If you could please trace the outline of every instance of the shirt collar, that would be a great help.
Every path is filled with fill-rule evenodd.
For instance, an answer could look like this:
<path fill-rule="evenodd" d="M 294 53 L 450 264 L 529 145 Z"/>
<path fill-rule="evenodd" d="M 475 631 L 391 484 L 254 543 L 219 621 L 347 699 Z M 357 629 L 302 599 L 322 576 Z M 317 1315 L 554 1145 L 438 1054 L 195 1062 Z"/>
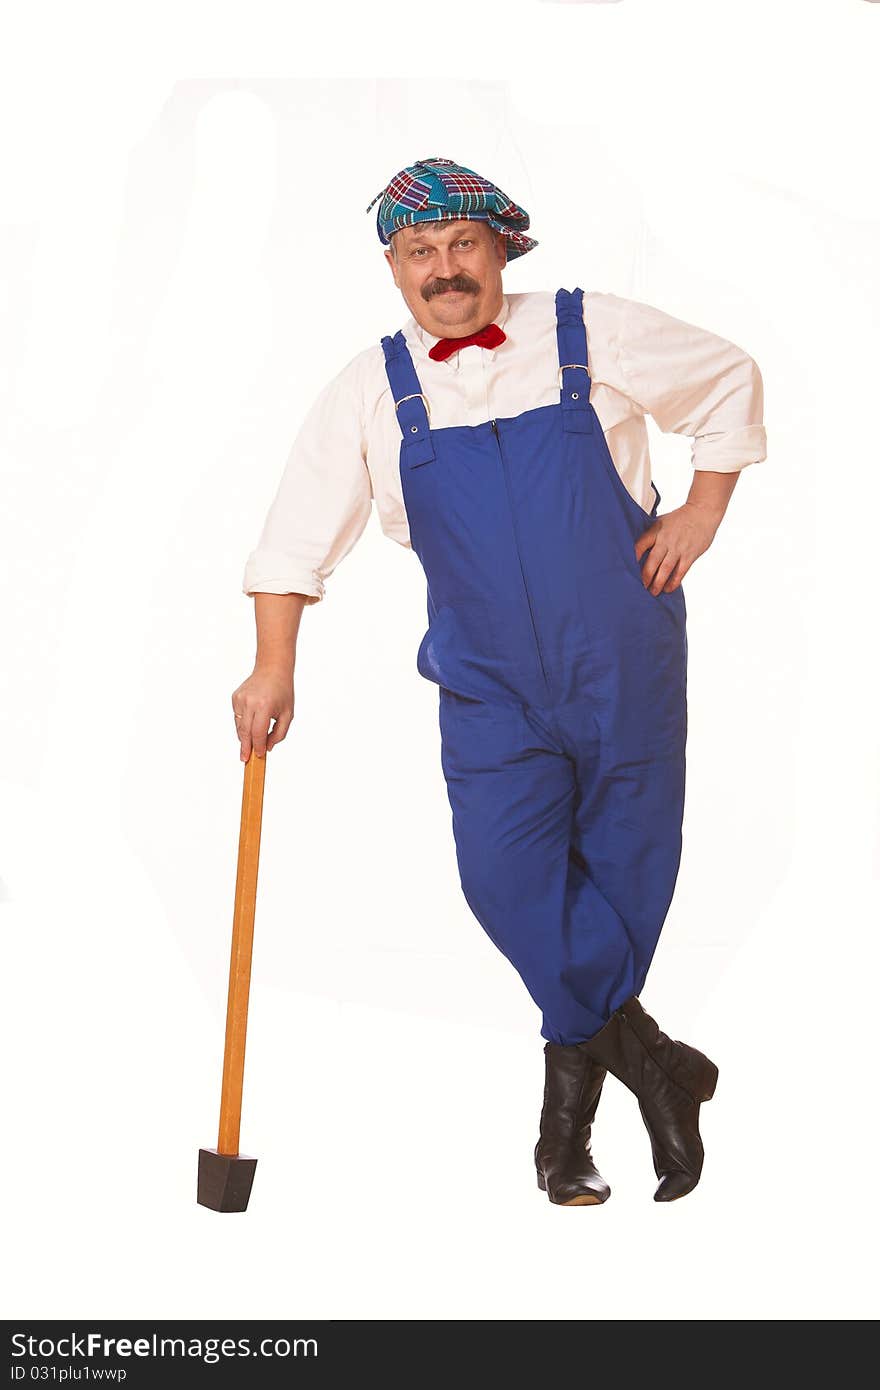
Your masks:
<path fill-rule="evenodd" d="M 431 334 L 416 321 L 414 317 L 410 317 L 402 332 L 410 345 L 415 346 L 420 356 L 427 357 L 430 350 L 441 338 Z M 509 315 L 509 303 L 507 295 L 503 295 L 500 310 L 496 317 L 492 321 L 502 329 Z M 460 353 L 452 353 L 441 365 L 457 369 Z M 497 349 L 486 349 L 482 349 L 493 354 Z"/>

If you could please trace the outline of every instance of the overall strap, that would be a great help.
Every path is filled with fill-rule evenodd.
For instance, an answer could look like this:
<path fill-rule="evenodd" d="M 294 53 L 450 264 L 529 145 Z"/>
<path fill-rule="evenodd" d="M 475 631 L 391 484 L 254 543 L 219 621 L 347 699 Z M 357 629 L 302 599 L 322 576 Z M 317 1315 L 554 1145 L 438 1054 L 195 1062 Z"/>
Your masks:
<path fill-rule="evenodd" d="M 589 407 L 591 382 L 588 370 L 587 341 L 583 312 L 583 289 L 577 288 L 571 292 L 560 288 L 556 295 L 557 335 L 559 367 L 560 403 L 562 409 L 564 430 L 579 433 L 592 433 L 592 413 Z"/>
<path fill-rule="evenodd" d="M 385 356 L 385 364 L 402 436 L 402 451 L 401 462 L 413 467 L 433 461 L 435 456 L 431 436 L 427 406 L 402 329 L 392 337 L 387 335 L 381 340 Z"/>

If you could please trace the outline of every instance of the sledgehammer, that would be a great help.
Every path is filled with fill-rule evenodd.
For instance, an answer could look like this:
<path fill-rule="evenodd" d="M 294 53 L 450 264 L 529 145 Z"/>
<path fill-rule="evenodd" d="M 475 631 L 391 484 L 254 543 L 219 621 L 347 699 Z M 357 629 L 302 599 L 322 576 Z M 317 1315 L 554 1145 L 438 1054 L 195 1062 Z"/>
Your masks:
<path fill-rule="evenodd" d="M 233 922 L 218 1142 L 216 1149 L 200 1148 L 198 1156 L 197 1202 L 213 1210 L 224 1212 L 244 1212 L 248 1206 L 257 1160 L 239 1153 L 239 1143 L 248 1006 L 251 969 L 266 756 L 257 756 L 252 750 L 244 769 L 240 833 Z"/>

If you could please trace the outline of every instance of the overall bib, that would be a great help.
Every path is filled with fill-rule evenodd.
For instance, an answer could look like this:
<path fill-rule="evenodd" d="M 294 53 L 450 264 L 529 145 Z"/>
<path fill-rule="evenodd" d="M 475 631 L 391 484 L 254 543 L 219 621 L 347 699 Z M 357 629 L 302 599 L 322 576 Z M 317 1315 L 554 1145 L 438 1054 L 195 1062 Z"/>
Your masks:
<path fill-rule="evenodd" d="M 433 429 L 403 332 L 381 339 L 401 431 L 400 477 L 412 544 L 426 573 L 429 626 L 418 650 L 417 670 L 438 685 L 442 766 L 450 802 L 463 896 L 488 935 L 515 967 L 543 1016 L 541 1035 L 553 1043 L 571 1044 L 592 1038 L 622 1003 L 641 991 L 672 898 L 680 862 L 685 783 L 687 636 L 684 590 L 654 595 L 644 587 L 633 544 L 656 517 L 659 491 L 649 514 L 631 497 L 614 464 L 591 397 L 582 289 L 556 293 L 560 402 L 480 424 Z"/>

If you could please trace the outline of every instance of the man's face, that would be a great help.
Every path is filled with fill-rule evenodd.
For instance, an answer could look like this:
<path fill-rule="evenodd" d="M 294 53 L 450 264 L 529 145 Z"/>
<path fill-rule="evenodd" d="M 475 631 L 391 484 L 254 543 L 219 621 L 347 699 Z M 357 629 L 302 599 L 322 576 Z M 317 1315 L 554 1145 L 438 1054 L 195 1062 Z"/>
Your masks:
<path fill-rule="evenodd" d="M 507 262 L 505 238 L 482 220 L 463 220 L 420 223 L 402 228 L 392 236 L 392 248 L 384 252 L 394 279 L 416 321 L 431 334 L 438 337 L 464 337 L 493 321 L 501 307 L 503 294 L 501 272 Z"/>

